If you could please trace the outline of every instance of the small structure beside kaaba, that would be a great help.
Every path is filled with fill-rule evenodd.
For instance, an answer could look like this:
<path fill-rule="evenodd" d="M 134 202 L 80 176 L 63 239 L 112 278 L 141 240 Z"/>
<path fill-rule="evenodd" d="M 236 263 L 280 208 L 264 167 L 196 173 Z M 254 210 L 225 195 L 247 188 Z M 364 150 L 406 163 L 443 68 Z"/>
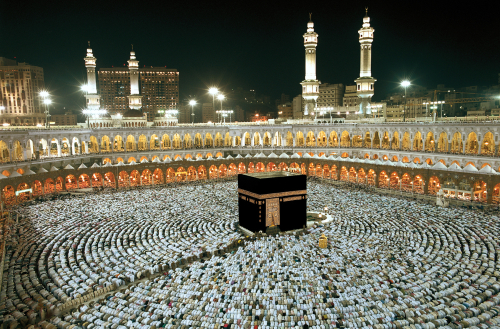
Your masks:
<path fill-rule="evenodd" d="M 288 172 L 278 171 L 274 172 L 243 174 L 238 175 L 239 225 L 253 232 L 265 232 L 269 228 L 275 231 L 278 226 L 280 231 L 286 231 L 300 229 L 307 225 L 307 217 L 306 213 L 307 203 L 307 183 L 306 176 Z"/>

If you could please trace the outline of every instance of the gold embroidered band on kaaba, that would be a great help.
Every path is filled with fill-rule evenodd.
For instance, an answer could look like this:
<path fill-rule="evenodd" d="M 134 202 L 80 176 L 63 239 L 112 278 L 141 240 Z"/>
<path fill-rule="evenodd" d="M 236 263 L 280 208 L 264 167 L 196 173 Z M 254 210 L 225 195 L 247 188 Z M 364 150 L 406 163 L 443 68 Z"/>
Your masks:
<path fill-rule="evenodd" d="M 274 198 L 287 197 L 297 195 L 302 195 L 307 194 L 307 190 L 303 190 L 291 191 L 275 193 L 265 194 L 258 194 L 244 190 L 239 188 L 237 192 L 251 197 L 257 199 L 265 199 Z"/>

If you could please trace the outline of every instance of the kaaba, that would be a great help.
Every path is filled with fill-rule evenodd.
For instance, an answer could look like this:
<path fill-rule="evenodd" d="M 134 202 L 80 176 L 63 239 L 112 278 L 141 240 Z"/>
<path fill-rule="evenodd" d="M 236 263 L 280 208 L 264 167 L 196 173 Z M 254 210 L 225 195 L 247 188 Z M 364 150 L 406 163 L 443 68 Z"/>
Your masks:
<path fill-rule="evenodd" d="M 239 222 L 240 226 L 253 232 L 265 231 L 269 228 L 277 226 L 280 231 L 286 231 L 300 229 L 307 225 L 307 185 L 306 176 L 288 172 L 278 171 L 276 172 L 242 174 L 238 175 L 238 188 Z"/>

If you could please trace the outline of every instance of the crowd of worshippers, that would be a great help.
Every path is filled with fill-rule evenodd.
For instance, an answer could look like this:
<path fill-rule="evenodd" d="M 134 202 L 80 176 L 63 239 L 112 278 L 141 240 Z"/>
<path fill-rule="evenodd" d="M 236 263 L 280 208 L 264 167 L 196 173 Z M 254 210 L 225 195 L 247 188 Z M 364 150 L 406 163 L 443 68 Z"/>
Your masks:
<path fill-rule="evenodd" d="M 157 188 L 104 193 L 94 196 L 49 201 L 17 209 L 24 217 L 12 227 L 7 241 L 5 269 L 1 294 L 0 319 L 10 326 L 36 324 L 44 328 L 200 328 L 368 328 L 373 329 L 500 328 L 500 282 L 499 243 L 500 221 L 496 215 L 456 208 L 443 208 L 408 200 L 378 195 L 372 191 L 308 182 L 308 208 L 312 211 L 327 211 L 334 220 L 326 224 L 318 223 L 301 235 L 289 234 L 249 238 L 237 249 L 219 256 L 210 253 L 244 237 L 237 231 L 237 194 L 235 181 L 212 184 L 188 184 L 171 188 Z M 104 285 L 118 288 L 108 296 L 102 296 L 67 313 L 40 322 L 40 302 L 48 309 L 56 308 L 66 301 Z M 198 256 L 195 261 L 182 268 L 163 267 L 191 256 Z M 323 233 L 328 239 L 327 249 L 318 248 L 318 239 Z M 158 275 L 137 282 L 146 273 Z"/>

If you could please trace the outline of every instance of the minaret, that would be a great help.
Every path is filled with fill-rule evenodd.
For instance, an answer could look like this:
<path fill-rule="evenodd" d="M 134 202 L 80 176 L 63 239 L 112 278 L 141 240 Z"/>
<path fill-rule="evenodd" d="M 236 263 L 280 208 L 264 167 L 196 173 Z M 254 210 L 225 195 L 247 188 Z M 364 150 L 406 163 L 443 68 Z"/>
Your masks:
<path fill-rule="evenodd" d="M 133 44 L 132 46 L 132 50 L 130 53 L 130 58 L 128 61 L 130 73 L 130 88 L 129 105 L 130 109 L 134 109 L 137 110 L 141 109 L 142 105 L 142 97 L 139 91 L 139 75 L 138 66 L 139 62 L 136 58 L 135 53 L 133 50 Z"/>
<path fill-rule="evenodd" d="M 85 95 L 87 102 L 87 109 L 99 109 L 100 105 L 100 95 L 97 94 L 96 81 L 96 75 L 95 71 L 96 65 L 96 59 L 93 55 L 92 49 L 90 47 L 90 41 L 88 41 L 87 55 L 84 59 L 87 72 L 87 78 L 86 95 Z"/>
<path fill-rule="evenodd" d="M 368 105 L 371 98 L 374 94 L 374 84 L 376 80 L 371 75 L 371 52 L 374 30 L 370 25 L 370 19 L 367 14 L 368 8 L 366 8 L 366 14 L 363 20 L 362 28 L 358 31 L 359 35 L 360 48 L 360 77 L 355 80 L 357 87 L 357 94 L 360 99 L 361 97 L 360 109 L 359 114 L 362 116 L 371 115 L 371 110 Z"/>
<path fill-rule="evenodd" d="M 319 82 L 316 78 L 316 49 L 318 41 L 318 34 L 314 30 L 314 24 L 311 19 L 311 13 L 310 16 L 310 20 L 307 24 L 307 32 L 303 35 L 304 39 L 305 53 L 305 80 L 301 82 L 302 88 L 302 95 L 305 104 L 304 109 L 304 116 L 312 115 L 316 106 L 316 102 L 319 95 Z"/>

